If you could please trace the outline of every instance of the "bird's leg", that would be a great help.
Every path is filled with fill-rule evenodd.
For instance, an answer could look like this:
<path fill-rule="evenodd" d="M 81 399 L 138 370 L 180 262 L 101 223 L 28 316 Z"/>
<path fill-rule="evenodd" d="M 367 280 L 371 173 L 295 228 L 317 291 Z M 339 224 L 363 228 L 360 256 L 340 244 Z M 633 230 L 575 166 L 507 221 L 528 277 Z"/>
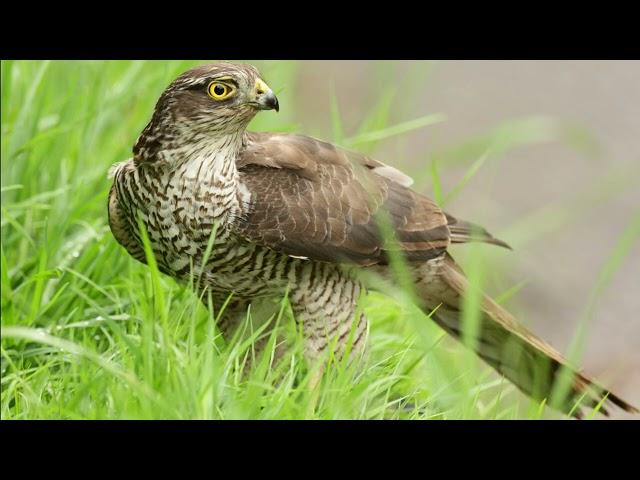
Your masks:
<path fill-rule="evenodd" d="M 223 311 L 217 322 L 217 326 L 227 342 L 231 341 L 234 335 L 242 323 L 246 318 L 250 302 L 243 299 L 238 299 L 236 300 L 232 300 L 225 306 Z"/>
<path fill-rule="evenodd" d="M 216 325 L 227 342 L 231 340 L 241 322 L 246 318 L 248 308 L 251 302 L 246 299 L 234 297 L 230 295 L 225 296 L 221 294 L 217 294 L 211 295 L 206 291 L 197 290 L 198 295 L 207 309 L 212 308 L 212 313 L 216 318 Z"/>
<path fill-rule="evenodd" d="M 338 266 L 319 262 L 309 262 L 304 266 L 300 283 L 291 287 L 289 298 L 296 320 L 301 326 L 304 339 L 304 353 L 308 363 L 313 369 L 308 386 L 312 393 L 312 399 L 317 399 L 320 381 L 327 363 L 333 355 L 339 362 L 348 353 L 350 361 L 363 352 L 365 348 L 368 323 L 365 315 L 357 311 L 357 304 L 363 289 L 362 284 Z"/>
<path fill-rule="evenodd" d="M 286 352 L 286 341 L 277 324 L 277 312 L 279 307 L 277 303 L 270 298 L 266 298 L 260 300 L 256 299 L 245 312 L 245 315 L 239 325 L 246 329 L 242 332 L 242 338 L 246 338 L 255 334 L 257 330 L 262 330 L 252 344 L 250 357 L 245 366 L 245 373 L 248 373 L 254 362 L 259 360 L 268 348 L 274 334 L 275 336 L 275 343 L 273 354 L 272 365 L 275 366 Z M 247 323 L 243 325 L 245 318 Z"/>
<path fill-rule="evenodd" d="M 272 321 L 277 307 L 268 299 L 258 299 L 252 300 L 244 298 L 225 297 L 221 295 L 217 295 L 212 298 L 215 313 L 224 308 L 217 320 L 217 326 L 227 343 L 232 341 L 237 334 L 240 341 L 244 340 L 250 337 L 266 323 Z M 276 324 L 267 326 L 255 341 L 248 352 L 248 356 L 243 373 L 245 377 L 249 374 L 255 360 L 259 359 L 267 346 Z M 278 336 L 274 356 L 274 364 L 284 355 L 284 342 Z M 203 299 L 206 305 L 207 300 Z"/>

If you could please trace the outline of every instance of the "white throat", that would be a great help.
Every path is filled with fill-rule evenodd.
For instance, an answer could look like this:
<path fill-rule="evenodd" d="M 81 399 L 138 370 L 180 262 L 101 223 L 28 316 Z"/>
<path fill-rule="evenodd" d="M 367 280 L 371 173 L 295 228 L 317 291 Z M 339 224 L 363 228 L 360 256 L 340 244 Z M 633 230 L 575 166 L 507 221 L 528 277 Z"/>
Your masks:
<path fill-rule="evenodd" d="M 183 197 L 182 191 L 189 198 L 180 198 L 189 202 L 192 215 L 196 218 L 205 216 L 221 222 L 230 221 L 238 214 L 240 206 L 237 197 L 238 174 L 236 166 L 236 160 L 242 147 L 242 133 L 217 138 L 205 137 L 193 139 L 194 141 L 171 152 L 175 166 L 168 173 L 167 181 L 174 185 L 174 191 L 180 192 L 179 196 Z"/>
<path fill-rule="evenodd" d="M 209 182 L 217 185 L 235 182 L 237 175 L 235 161 L 242 147 L 242 134 L 237 135 L 230 135 L 218 138 L 208 138 L 204 137 L 186 146 L 181 147 L 172 153 L 179 159 L 177 169 L 181 170 L 188 179 L 196 182 L 197 186 L 206 187 Z"/>

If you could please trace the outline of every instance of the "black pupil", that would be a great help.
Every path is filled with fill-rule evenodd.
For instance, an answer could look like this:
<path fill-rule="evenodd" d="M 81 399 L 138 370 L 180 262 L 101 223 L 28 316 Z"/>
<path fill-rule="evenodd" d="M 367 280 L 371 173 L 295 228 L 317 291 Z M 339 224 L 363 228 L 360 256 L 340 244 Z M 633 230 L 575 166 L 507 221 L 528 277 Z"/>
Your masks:
<path fill-rule="evenodd" d="M 226 89 L 224 86 L 220 85 L 216 85 L 214 88 L 214 93 L 219 96 L 223 95 L 225 93 Z"/>

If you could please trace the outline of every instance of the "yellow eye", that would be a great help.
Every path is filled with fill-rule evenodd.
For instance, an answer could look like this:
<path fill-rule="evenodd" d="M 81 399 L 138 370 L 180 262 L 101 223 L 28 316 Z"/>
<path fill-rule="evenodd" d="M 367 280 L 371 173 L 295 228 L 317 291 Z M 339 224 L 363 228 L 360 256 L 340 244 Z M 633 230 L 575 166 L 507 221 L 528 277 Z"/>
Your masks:
<path fill-rule="evenodd" d="M 234 88 L 226 84 L 218 82 L 211 82 L 208 88 L 208 92 L 209 96 L 216 100 L 222 100 L 230 96 L 234 92 Z"/>

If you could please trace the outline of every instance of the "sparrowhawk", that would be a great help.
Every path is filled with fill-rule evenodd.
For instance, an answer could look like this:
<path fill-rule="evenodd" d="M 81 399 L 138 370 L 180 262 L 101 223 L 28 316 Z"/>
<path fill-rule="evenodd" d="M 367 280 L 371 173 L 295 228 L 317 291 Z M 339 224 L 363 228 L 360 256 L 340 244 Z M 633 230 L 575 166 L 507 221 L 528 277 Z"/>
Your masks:
<path fill-rule="evenodd" d="M 352 356 L 366 344 L 367 319 L 356 307 L 360 294 L 373 287 L 360 273 L 367 270 L 394 282 L 389 256 L 399 252 L 406 263 L 420 306 L 447 332 L 460 340 L 462 333 L 462 298 L 470 285 L 446 249 L 452 244 L 477 240 L 506 247 L 483 228 L 447 214 L 430 199 L 410 189 L 411 179 L 399 170 L 371 158 L 307 136 L 277 133 L 250 133 L 245 128 L 260 110 L 279 109 L 278 99 L 253 66 L 217 62 L 191 69 L 174 80 L 158 99 L 152 118 L 134 145 L 132 159 L 114 166 L 108 206 L 110 228 L 118 242 L 137 260 L 146 262 L 138 221 L 144 225 L 160 271 L 185 282 L 198 270 L 198 286 L 220 304 L 232 297 L 219 326 L 226 337 L 230 336 L 250 301 L 287 295 L 304 334 L 305 354 L 310 360 L 318 359 L 331 343 L 339 352 L 344 349 L 351 332 Z M 551 347 L 531 333 L 489 297 L 483 295 L 475 353 L 524 392 L 537 399 L 547 398 L 565 360 Z M 606 401 L 631 412 L 638 410 L 576 370 L 572 370 L 571 395 L 556 407 L 565 412 L 571 411 L 576 397 L 583 397 L 583 405 L 594 406 L 607 394 Z M 206 259 L 207 245 L 215 228 L 215 242 Z M 383 224 L 393 233 L 391 242 Z"/>

